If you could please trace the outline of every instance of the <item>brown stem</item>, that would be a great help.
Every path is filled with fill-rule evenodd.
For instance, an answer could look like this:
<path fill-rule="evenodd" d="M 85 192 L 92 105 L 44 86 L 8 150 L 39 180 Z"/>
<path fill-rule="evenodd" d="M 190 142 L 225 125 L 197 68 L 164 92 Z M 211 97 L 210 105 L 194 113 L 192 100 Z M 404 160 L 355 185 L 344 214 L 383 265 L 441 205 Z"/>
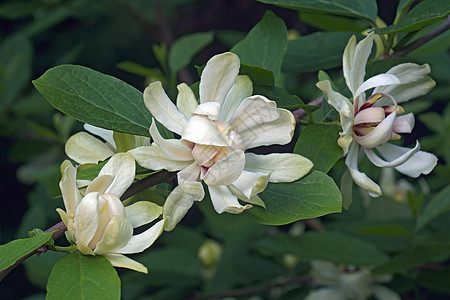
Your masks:
<path fill-rule="evenodd" d="M 306 116 L 306 111 L 300 108 L 292 112 L 294 116 L 297 123 L 299 123 L 299 122 L 302 118 Z M 321 105 L 323 100 L 323 96 L 320 97 L 315 99 L 308 103 L 306 104 L 311 105 Z"/>
<path fill-rule="evenodd" d="M 403 57 L 432 39 L 448 30 L 450 27 L 450 16 L 448 16 L 446 21 L 442 24 L 415 41 L 404 48 L 390 55 L 390 57 Z"/>

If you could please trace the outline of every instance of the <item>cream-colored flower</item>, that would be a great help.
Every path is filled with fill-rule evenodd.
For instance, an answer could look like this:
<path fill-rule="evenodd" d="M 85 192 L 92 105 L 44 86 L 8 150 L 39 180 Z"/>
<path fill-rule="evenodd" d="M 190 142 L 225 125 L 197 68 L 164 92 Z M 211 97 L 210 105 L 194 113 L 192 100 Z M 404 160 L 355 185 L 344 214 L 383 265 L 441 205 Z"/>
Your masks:
<path fill-rule="evenodd" d="M 238 76 L 240 64 L 238 56 L 231 53 L 223 53 L 210 59 L 202 72 L 199 88 L 200 99 L 199 104 L 190 88 L 184 84 L 179 85 L 176 107 L 171 101 L 164 91 L 160 82 L 151 83 L 144 92 L 144 100 L 147 107 L 155 118 L 167 128 L 182 137 L 179 139 L 163 139 L 153 121 L 149 131 L 154 141 L 153 146 L 141 147 L 129 151 L 140 165 L 153 170 L 164 169 L 171 171 L 177 171 L 178 185 L 169 195 L 164 205 L 163 216 L 167 219 L 166 230 L 172 230 L 187 212 L 194 202 L 204 199 L 204 192 L 201 180 L 206 184 L 214 207 L 217 212 L 240 213 L 254 204 L 264 206 L 264 202 L 256 195 L 264 190 L 268 182 L 289 182 L 297 180 L 309 172 L 312 167 L 311 161 L 297 154 L 279 154 L 259 155 L 252 153 L 245 153 L 245 149 L 275 144 L 286 144 L 291 141 L 295 126 L 295 119 L 289 110 L 277 108 L 276 103 L 260 95 L 251 96 L 253 91 L 252 82 L 247 76 Z M 241 205 L 238 199 L 251 204 Z"/>
<path fill-rule="evenodd" d="M 165 220 L 161 220 L 141 234 L 133 235 L 133 228 L 147 224 L 158 218 L 162 212 L 162 208 L 152 203 L 143 201 L 137 202 L 125 208 L 119 198 L 132 183 L 135 175 L 135 163 L 133 157 L 127 153 L 121 153 L 112 156 L 99 173 L 97 178 L 90 182 L 83 197 L 78 190 L 76 183 L 76 169 L 67 159 L 61 166 L 62 178 L 60 182 L 60 187 L 66 211 L 58 208 L 57 211 L 66 226 L 71 239 L 75 242 L 79 251 L 86 255 L 104 255 L 114 266 L 132 269 L 140 272 L 147 273 L 147 268 L 141 264 L 127 257 L 123 254 L 139 253 L 148 248 L 158 237 L 162 233 Z"/>
<path fill-rule="evenodd" d="M 329 81 L 321 81 L 316 84 L 328 96 L 328 102 L 339 112 L 342 129 L 338 143 L 347 156 L 345 161 L 353 181 L 361 187 L 367 190 L 371 196 L 375 197 L 381 195 L 381 188 L 365 174 L 358 170 L 358 164 L 360 148 L 362 148 L 371 162 L 378 167 L 393 167 L 398 171 L 411 177 L 417 177 L 422 174 L 429 174 L 437 163 L 437 158 L 432 154 L 420 150 L 419 142 L 411 149 L 394 145 L 386 142 L 392 139 L 400 139 L 400 133 L 410 133 L 414 125 L 414 117 L 412 113 L 398 116 L 404 110 L 397 104 L 425 94 L 435 86 L 435 82 L 426 75 L 431 71 L 427 64 L 421 66 L 411 63 L 400 64 L 392 68 L 385 73 L 374 76 L 364 81 L 366 64 L 372 48 L 374 34 L 370 33 L 367 37 L 357 44 L 354 35 L 349 41 L 345 49 L 343 57 L 343 70 L 346 83 L 352 94 L 351 100 L 333 90 Z M 343 191 L 347 194 L 351 193 L 352 182 L 346 173 L 343 178 Z M 371 96 L 366 100 L 365 91 L 373 89 Z M 351 195 L 344 195 L 346 199 L 351 199 Z M 374 150 L 378 151 L 381 156 L 377 155 Z M 349 206 L 348 202 L 343 206 Z"/>

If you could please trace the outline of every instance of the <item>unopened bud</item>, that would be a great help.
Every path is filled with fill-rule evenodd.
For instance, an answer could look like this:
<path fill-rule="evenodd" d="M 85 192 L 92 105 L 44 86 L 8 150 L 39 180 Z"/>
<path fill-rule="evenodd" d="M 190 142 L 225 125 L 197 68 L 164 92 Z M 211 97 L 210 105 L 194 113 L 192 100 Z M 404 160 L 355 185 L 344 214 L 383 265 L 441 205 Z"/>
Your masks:
<path fill-rule="evenodd" d="M 206 240 L 200 247 L 198 253 L 198 257 L 201 262 L 205 267 L 210 268 L 216 266 L 221 257 L 222 253 L 222 246 L 217 242 L 213 240 Z"/>

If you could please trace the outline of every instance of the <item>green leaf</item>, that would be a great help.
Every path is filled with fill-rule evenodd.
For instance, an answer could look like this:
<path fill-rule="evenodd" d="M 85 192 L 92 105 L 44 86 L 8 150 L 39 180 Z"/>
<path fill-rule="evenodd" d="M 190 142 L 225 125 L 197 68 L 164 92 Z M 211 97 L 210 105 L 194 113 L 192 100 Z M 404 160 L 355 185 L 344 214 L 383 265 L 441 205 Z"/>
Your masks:
<path fill-rule="evenodd" d="M 273 86 L 275 82 L 273 72 L 266 69 L 261 68 L 254 66 L 243 64 L 241 64 L 239 74 L 241 75 L 245 75 L 249 76 L 254 86 L 255 85 L 262 85 Z"/>
<path fill-rule="evenodd" d="M 358 24 L 355 21 L 348 18 L 329 15 L 318 14 L 316 13 L 301 12 L 300 17 L 303 22 L 322 30 L 335 32 L 336 31 L 343 31 L 359 33 L 365 29 L 365 25 L 364 27 L 363 24 Z M 361 23 L 365 23 L 367 22 L 361 21 Z"/>
<path fill-rule="evenodd" d="M 3 245 L 0 245 L 0 257 L 2 258 L 0 261 L 0 270 L 3 270 L 11 266 L 20 258 L 32 252 L 50 240 L 52 232 L 43 232 L 33 236 L 29 238 L 15 240 Z"/>
<path fill-rule="evenodd" d="M 254 206 L 252 209 L 246 210 L 243 214 L 251 220 L 259 223 L 271 225 L 278 225 L 287 224 L 298 220 L 312 218 L 336 212 L 341 212 L 342 206 L 342 197 L 338 188 L 332 178 L 319 171 L 312 171 L 311 173 L 299 180 L 292 183 L 270 183 L 264 191 L 258 195 L 265 203 L 266 209 Z"/>
<path fill-rule="evenodd" d="M 297 108 L 301 105 L 304 105 L 304 103 L 297 95 L 292 95 L 285 89 L 273 86 L 255 85 L 253 90 L 254 94 L 262 95 L 276 102 L 278 107 L 287 108 Z"/>
<path fill-rule="evenodd" d="M 398 24 L 375 30 L 375 33 L 380 34 L 399 32 L 408 32 L 420 29 L 426 25 L 446 16 L 450 13 L 450 2 L 446 0 L 423 0 L 414 7 L 402 18 Z"/>
<path fill-rule="evenodd" d="M 415 229 L 416 233 L 418 231 L 431 221 L 440 215 L 450 210 L 450 184 L 446 188 L 442 189 L 440 193 L 434 197 L 419 216 L 417 222 Z"/>
<path fill-rule="evenodd" d="M 287 29 L 285 23 L 271 11 L 267 11 L 261 21 L 252 28 L 245 39 L 234 46 L 230 51 L 238 55 L 242 63 L 267 69 L 273 72 L 276 84 L 280 78 L 282 61 L 287 48 Z"/>
<path fill-rule="evenodd" d="M 3 42 L 0 46 L 0 107 L 4 107 L 13 101 L 17 96 L 29 82 L 31 78 L 32 50 L 32 45 L 28 39 L 19 35 L 12 35 L 3 41 Z"/>
<path fill-rule="evenodd" d="M 134 74 L 155 79 L 162 81 L 166 80 L 165 79 L 164 75 L 162 73 L 159 69 L 151 69 L 143 66 L 137 63 L 130 61 L 125 61 L 118 64 L 117 63 L 117 68 L 128 72 Z"/>
<path fill-rule="evenodd" d="M 33 14 L 42 4 L 38 1 L 31 1 L 15 0 L 13 1 L 9 1 L 0 5 L 0 18 L 11 20 L 15 20 L 26 17 Z"/>
<path fill-rule="evenodd" d="M 83 66 L 71 65 L 61 65 L 48 70 L 39 78 L 33 81 L 33 83 L 40 93 L 56 108 L 62 112 L 82 122 L 109 129 L 122 132 L 139 135 L 149 136 L 148 129 L 151 123 L 152 116 L 144 104 L 142 93 L 133 87 L 122 81 L 114 77 L 106 75 Z"/>
<path fill-rule="evenodd" d="M 193 57 L 202 49 L 213 41 L 214 36 L 213 32 L 209 31 L 210 32 L 203 32 L 186 35 L 176 40 L 172 46 L 169 53 L 169 67 L 172 72 L 175 73 L 189 64 Z"/>
<path fill-rule="evenodd" d="M 303 11 L 307 11 L 319 13 L 324 13 L 349 16 L 361 18 L 370 21 L 375 22 L 377 15 L 377 4 L 375 0 L 323 0 L 319 1 L 315 0 L 257 0 L 260 2 Z"/>
<path fill-rule="evenodd" d="M 77 168 L 77 180 L 94 180 L 98 175 L 98 174 L 103 167 L 107 162 L 109 160 L 105 160 L 105 161 L 100 162 L 97 164 L 85 164 Z"/>
<path fill-rule="evenodd" d="M 389 224 L 385 225 L 382 225 L 372 226 L 357 228 L 353 231 L 357 232 L 370 234 L 374 235 L 395 236 L 404 236 L 408 235 L 409 232 L 402 226 L 394 224 Z"/>
<path fill-rule="evenodd" d="M 354 34 L 350 32 L 319 32 L 303 36 L 294 40 L 289 41 L 287 50 L 283 62 L 282 68 L 283 72 L 303 73 L 310 72 L 337 67 L 342 65 L 342 57 L 344 49 L 349 39 Z"/>
<path fill-rule="evenodd" d="M 308 125 L 302 132 L 294 148 L 294 153 L 296 153 L 306 157 L 314 163 L 314 169 L 327 173 L 342 156 L 342 149 L 338 146 L 337 141 L 339 137 L 339 133 L 341 130 L 340 126 L 336 125 Z"/>
<path fill-rule="evenodd" d="M 450 282 L 450 267 L 448 267 L 443 269 L 425 272 L 420 273 L 416 280 L 417 283 L 429 289 L 439 291 L 446 293 L 450 293 L 450 287 L 448 283 Z"/>
<path fill-rule="evenodd" d="M 361 239 L 339 232 L 328 231 L 324 232 L 307 233 L 302 235 L 293 237 L 285 234 L 281 234 L 267 238 L 258 242 L 259 249 L 265 252 L 276 255 L 288 253 L 296 255 L 303 261 L 322 260 L 345 264 L 364 265 L 377 265 L 385 262 L 389 259 L 387 255 L 372 244 Z"/>
<path fill-rule="evenodd" d="M 120 280 L 115 270 L 109 261 L 102 256 L 85 256 L 79 252 L 75 252 L 65 257 L 56 263 L 51 272 L 47 286 L 47 295 L 46 299 L 50 300 L 55 299 L 120 299 Z"/>

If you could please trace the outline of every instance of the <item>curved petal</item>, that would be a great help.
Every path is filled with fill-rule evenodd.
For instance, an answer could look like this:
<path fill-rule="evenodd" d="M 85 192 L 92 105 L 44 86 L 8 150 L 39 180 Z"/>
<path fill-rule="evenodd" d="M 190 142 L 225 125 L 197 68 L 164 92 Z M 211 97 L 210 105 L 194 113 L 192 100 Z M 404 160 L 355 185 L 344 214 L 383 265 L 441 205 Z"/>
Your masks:
<path fill-rule="evenodd" d="M 218 162 L 212 165 L 208 170 L 202 179 L 208 186 L 212 186 L 227 185 L 232 184 L 241 174 L 244 168 L 245 164 L 245 156 L 242 150 L 237 149 L 232 152 L 226 157 Z"/>
<path fill-rule="evenodd" d="M 390 140 L 392 136 L 392 131 L 394 123 L 396 116 L 396 112 L 393 112 L 386 117 L 381 123 L 370 132 L 363 136 L 354 135 L 354 139 L 364 148 L 373 148 L 383 144 Z"/>
<path fill-rule="evenodd" d="M 354 120 L 354 124 L 356 125 L 366 123 L 377 123 L 382 121 L 385 117 L 385 112 L 384 108 L 380 107 L 369 107 L 358 112 L 355 117 Z"/>
<path fill-rule="evenodd" d="M 374 295 L 377 300 L 401 300 L 401 298 L 397 293 L 390 289 L 380 285 L 374 285 L 373 287 L 373 291 Z"/>
<path fill-rule="evenodd" d="M 379 74 L 377 75 L 372 77 L 368 79 L 359 86 L 353 95 L 354 99 L 356 99 L 359 95 L 368 90 L 375 87 L 382 86 L 398 84 L 400 83 L 400 80 L 395 76 L 391 74 Z"/>
<path fill-rule="evenodd" d="M 243 206 L 239 203 L 236 196 L 232 194 L 232 192 L 225 186 L 208 186 L 208 188 L 213 206 L 217 213 L 222 214 L 220 213 L 226 212 L 234 214 L 238 214 L 242 213 L 246 209 L 252 208 L 252 205 L 247 204 Z"/>
<path fill-rule="evenodd" d="M 198 181 L 200 174 L 201 168 L 202 167 L 195 162 L 193 163 L 177 173 L 177 179 L 179 184 L 183 184 L 187 181 Z"/>
<path fill-rule="evenodd" d="M 230 90 L 235 81 L 238 74 L 239 73 L 240 63 L 238 56 L 232 53 L 229 52 L 213 56 L 207 63 L 201 75 L 199 89 L 200 103 L 211 102 L 217 102 L 222 103 L 224 100 L 226 95 Z"/>
<path fill-rule="evenodd" d="M 373 33 L 370 33 L 369 35 L 357 44 L 356 43 L 356 39 L 353 35 L 349 41 L 344 51 L 343 59 L 344 69 L 344 75 L 347 85 L 354 96 L 356 95 L 356 91 L 361 84 L 363 83 L 365 75 L 365 69 L 369 56 L 371 52 L 373 41 Z"/>
<path fill-rule="evenodd" d="M 278 144 L 282 145 L 287 144 L 291 141 L 294 133 L 296 121 L 293 115 L 290 111 L 283 109 L 278 109 L 280 114 L 279 118 L 271 122 L 260 124 L 250 128 L 248 128 L 244 131 L 239 132 L 239 134 L 245 142 L 245 148 L 247 149 L 256 147 L 261 146 L 265 146 L 269 145 Z"/>
<path fill-rule="evenodd" d="M 253 92 L 253 86 L 252 82 L 248 76 L 244 75 L 238 75 L 235 83 L 227 94 L 222 106 L 218 119 L 224 121 L 228 123 L 231 118 L 242 101 L 244 99 L 251 96 Z"/>
<path fill-rule="evenodd" d="M 108 146 L 101 141 L 89 134 L 84 132 L 79 132 L 68 139 L 65 145 L 65 151 L 68 157 L 80 164 L 92 163 L 96 164 L 100 161 L 102 161 L 109 157 L 113 155 L 114 153 Z"/>
<path fill-rule="evenodd" d="M 128 242 L 132 236 L 133 232 L 133 228 L 131 224 L 127 221 L 125 217 L 118 216 L 114 216 L 110 221 L 103 234 L 102 238 L 96 246 L 94 250 L 94 254 L 102 254 L 116 250 L 114 249 L 119 249 L 125 246 Z"/>
<path fill-rule="evenodd" d="M 220 111 L 220 103 L 216 102 L 207 102 L 199 105 L 196 108 L 193 112 L 193 114 L 202 115 L 206 116 L 210 119 L 212 120 L 216 120 L 218 115 Z"/>
<path fill-rule="evenodd" d="M 195 110 L 198 105 L 197 100 L 192 90 L 189 86 L 184 83 L 182 83 L 177 86 L 178 92 L 176 103 L 177 108 L 180 112 L 184 114 L 188 120 L 191 116 L 193 111 Z"/>
<path fill-rule="evenodd" d="M 98 176 L 107 175 L 114 175 L 114 180 L 106 190 L 105 193 L 110 193 L 115 195 L 120 198 L 128 187 L 131 185 L 134 180 L 135 172 L 135 162 L 133 156 L 129 153 L 118 153 L 113 156 L 105 165 L 99 172 Z"/>
<path fill-rule="evenodd" d="M 353 35 L 352 36 L 349 40 L 344 50 L 343 55 L 343 74 L 347 85 L 352 92 L 352 89 L 350 88 L 353 84 L 354 83 L 350 82 L 353 65 L 354 54 L 356 47 L 356 37 L 357 36 Z"/>
<path fill-rule="evenodd" d="M 147 224 L 153 221 L 159 217 L 162 213 L 162 207 L 154 203 L 147 201 L 139 201 L 125 207 L 126 211 L 126 215 L 127 219 L 134 228 Z"/>
<path fill-rule="evenodd" d="M 182 141 L 177 139 L 164 139 L 160 134 L 154 121 L 151 125 L 149 131 L 154 141 L 166 155 L 166 157 L 174 160 L 185 161 L 192 161 L 191 149 L 184 145 Z"/>
<path fill-rule="evenodd" d="M 413 113 L 410 113 L 405 115 L 396 117 L 394 121 L 393 131 L 397 133 L 411 133 L 411 132 L 414 127 L 415 123 L 415 121 Z"/>
<path fill-rule="evenodd" d="M 186 214 L 192 206 L 194 202 L 194 197 L 184 192 L 180 186 L 177 186 L 169 195 L 166 200 L 164 204 L 163 213 L 163 217 L 166 221 L 164 229 L 167 231 L 172 231 L 175 227 Z"/>
<path fill-rule="evenodd" d="M 365 152 L 370 161 L 376 166 L 379 167 L 394 167 L 398 166 L 402 164 L 412 157 L 413 155 L 419 151 L 420 147 L 420 145 L 418 141 L 417 141 L 415 147 L 411 149 L 407 148 L 403 148 L 408 150 L 399 156 L 394 158 L 395 159 L 388 159 L 388 161 L 386 161 L 377 156 L 375 152 L 371 149 L 364 149 Z M 386 149 L 385 145 L 388 145 L 386 144 L 383 145 L 377 148 L 377 149 L 381 147 Z M 396 152 L 395 154 L 400 154 Z M 392 155 L 391 158 L 393 157 Z"/>
<path fill-rule="evenodd" d="M 394 168 L 399 172 L 408 176 L 415 178 L 423 174 L 429 174 L 433 170 L 437 163 L 437 157 L 430 153 L 422 151 L 418 151 L 410 158 L 406 162 Z M 411 150 L 409 148 L 401 147 L 387 143 L 382 146 L 378 147 L 377 149 L 383 157 L 388 160 L 393 160 L 397 157 L 401 156 Z"/>
<path fill-rule="evenodd" d="M 195 162 L 199 165 L 204 165 L 210 161 L 218 152 L 220 148 L 216 146 L 197 144 L 193 148 L 192 152 L 192 156 L 194 157 Z"/>
<path fill-rule="evenodd" d="M 61 166 L 61 172 L 62 176 L 61 180 L 59 184 L 66 211 L 69 216 L 74 214 L 81 200 L 81 196 L 76 185 L 76 169 L 69 160 L 65 160 Z"/>
<path fill-rule="evenodd" d="M 91 192 L 97 192 L 100 194 L 104 194 L 107 188 L 110 186 L 114 179 L 114 175 L 101 175 L 97 177 L 88 185 L 88 186 L 85 192 L 85 194 L 87 194 Z"/>
<path fill-rule="evenodd" d="M 244 170 L 238 178 L 234 181 L 232 185 L 240 191 L 246 198 L 245 200 L 249 200 L 253 196 L 263 191 L 266 187 L 269 181 L 270 173 L 252 172 Z"/>
<path fill-rule="evenodd" d="M 193 160 L 189 161 L 185 161 L 175 160 L 168 158 L 162 150 L 156 144 L 151 146 L 144 146 L 133 149 L 129 151 L 129 152 L 138 163 L 138 164 L 147 169 L 156 170 L 165 169 L 169 171 L 177 171 L 182 169 L 192 164 Z"/>
<path fill-rule="evenodd" d="M 140 263 L 127 257 L 124 255 L 116 253 L 106 253 L 102 255 L 109 260 L 111 264 L 115 267 L 127 268 L 133 270 L 143 273 L 148 274 L 148 271 L 146 267 Z"/>
<path fill-rule="evenodd" d="M 115 216 L 127 217 L 126 210 L 123 204 L 120 199 L 116 196 L 112 194 L 104 194 L 99 196 L 99 199 L 104 199 L 108 207 L 109 214 L 111 219 L 114 215 Z"/>
<path fill-rule="evenodd" d="M 308 159 L 298 154 L 284 153 L 275 153 L 264 155 L 260 155 L 252 153 L 246 153 L 245 158 L 246 161 L 244 170 L 254 172 L 270 173 L 270 177 L 269 181 L 274 183 L 295 181 L 301 178 L 309 172 L 313 166 L 313 163 Z"/>
<path fill-rule="evenodd" d="M 115 142 L 113 138 L 113 132 L 112 130 L 106 129 L 88 124 L 84 124 L 84 126 L 83 126 L 85 130 L 99 137 L 100 137 L 108 143 L 115 149 L 117 149 Z"/>
<path fill-rule="evenodd" d="M 130 240 L 128 241 L 127 245 L 119 249 L 114 250 L 114 252 L 120 253 L 124 254 L 139 253 L 143 251 L 152 245 L 161 234 L 163 232 L 165 221 L 163 218 L 154 225 L 145 231 L 140 234 L 132 236 Z"/>
<path fill-rule="evenodd" d="M 97 230 L 98 226 L 98 198 L 99 194 L 97 192 L 86 194 L 81 201 L 76 210 L 75 214 L 74 223 L 75 235 L 76 243 L 81 245 L 87 247 L 91 240 L 94 236 Z"/>
<path fill-rule="evenodd" d="M 189 120 L 186 126 L 183 128 L 181 136 L 183 140 L 186 140 L 198 144 L 218 146 L 231 146 L 231 142 L 229 138 L 223 134 L 219 132 L 217 128 L 216 123 L 205 116 L 197 115 L 193 115 Z"/>
<path fill-rule="evenodd" d="M 172 102 L 166 94 L 163 89 L 161 82 L 157 81 L 152 83 L 145 89 L 143 97 L 144 97 L 144 102 L 146 106 L 154 117 L 164 126 L 171 131 L 176 133 L 180 135 L 182 130 L 184 126 L 187 122 L 186 116 L 181 113 Z"/>
<path fill-rule="evenodd" d="M 358 167 L 359 145 L 356 143 L 352 143 L 352 144 L 345 160 L 347 166 L 353 180 L 357 185 L 366 190 L 370 192 L 374 195 L 381 195 L 381 190 L 379 186 L 374 182 L 365 174 L 359 171 Z"/>

